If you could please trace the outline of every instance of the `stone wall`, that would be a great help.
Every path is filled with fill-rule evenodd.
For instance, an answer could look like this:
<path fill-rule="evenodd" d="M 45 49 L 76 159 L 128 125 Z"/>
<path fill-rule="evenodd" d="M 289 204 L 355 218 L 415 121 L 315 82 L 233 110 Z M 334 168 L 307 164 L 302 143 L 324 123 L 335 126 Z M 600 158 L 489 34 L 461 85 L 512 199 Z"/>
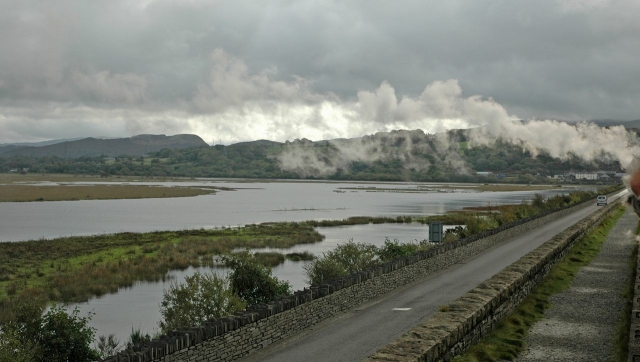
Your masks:
<path fill-rule="evenodd" d="M 534 229 L 550 221 L 591 205 L 593 201 L 589 201 L 535 218 L 520 220 L 500 228 L 454 242 L 446 243 L 411 256 L 395 260 L 375 268 L 363 271 L 297 292 L 290 296 L 265 304 L 254 305 L 235 315 L 209 321 L 202 326 L 172 331 L 152 341 L 149 347 L 126 350 L 106 360 L 110 362 L 131 361 L 232 361 L 247 355 L 277 341 L 293 335 L 339 313 L 350 310 L 365 302 L 372 300 L 388 292 L 471 257 L 514 236 Z M 502 284 L 501 279 L 497 279 L 484 286 L 472 290 L 482 301 L 489 300 L 494 303 L 491 291 L 498 287 L 494 283 Z M 518 291 L 509 289 L 498 293 L 505 298 Z M 478 319 L 477 311 L 473 311 L 472 318 Z M 541 263 L 529 257 L 531 263 Z M 491 311 L 498 311 L 497 305 Z M 483 311 L 487 306 L 479 306 Z"/>
<path fill-rule="evenodd" d="M 634 293 L 632 301 L 632 310 L 630 318 L 630 329 L 628 345 L 629 349 L 628 354 L 628 362 L 640 362 L 640 250 L 636 260 L 636 265 L 634 287 Z"/>
<path fill-rule="evenodd" d="M 465 294 L 427 320 L 412 329 L 397 340 L 380 349 L 366 360 L 370 362 L 377 361 L 450 361 L 455 356 L 461 354 L 492 330 L 502 318 L 512 312 L 554 265 L 564 257 L 574 243 L 590 229 L 599 224 L 604 217 L 621 202 L 616 200 L 547 241 L 542 245 L 519 260 Z"/>

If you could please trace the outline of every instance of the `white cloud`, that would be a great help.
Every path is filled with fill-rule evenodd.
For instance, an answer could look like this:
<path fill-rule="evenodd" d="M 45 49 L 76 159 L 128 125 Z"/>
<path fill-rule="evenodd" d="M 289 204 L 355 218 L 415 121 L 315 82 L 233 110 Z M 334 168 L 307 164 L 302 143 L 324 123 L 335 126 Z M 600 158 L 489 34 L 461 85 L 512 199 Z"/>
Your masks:
<path fill-rule="evenodd" d="M 359 91 L 357 107 L 361 120 L 374 120 L 379 123 L 401 125 L 405 128 L 417 127 L 432 132 L 439 132 L 456 127 L 465 128 L 486 124 L 497 121 L 510 120 L 516 118 L 509 115 L 503 106 L 497 103 L 492 99 L 484 99 L 480 96 L 476 95 L 465 98 L 462 94 L 462 89 L 457 80 L 451 79 L 444 81 L 435 81 L 427 85 L 419 97 L 415 98 L 407 96 L 398 101 L 393 87 L 387 82 L 383 82 L 376 91 Z"/>
<path fill-rule="evenodd" d="M 273 79 L 277 72 L 275 68 L 266 69 L 256 74 L 250 74 L 248 67 L 242 60 L 231 56 L 221 49 L 215 49 L 211 55 L 211 71 L 208 83 L 199 85 L 196 94 L 193 99 L 193 104 L 197 111 L 214 113 L 231 108 L 241 109 L 244 105 L 258 102 L 264 105 L 268 103 L 297 103 L 316 102 L 322 100 L 324 97 L 311 92 L 309 81 L 301 77 L 294 76 L 292 81 L 288 82 Z"/>
<path fill-rule="evenodd" d="M 263 138 L 283 141 L 296 138 L 323 139 L 358 136 L 395 129 L 422 129 L 429 133 L 484 124 L 493 136 L 501 134 L 516 139 L 520 131 L 531 145 L 546 140 L 510 124 L 515 115 L 524 118 L 590 119 L 595 118 L 640 119 L 640 68 L 636 65 L 640 54 L 640 2 L 633 0 L 543 0 L 535 2 L 518 0 L 498 4 L 472 0 L 430 1 L 404 0 L 371 6 L 366 0 L 344 2 L 306 0 L 269 3 L 244 0 L 231 1 L 117 0 L 105 2 L 61 0 L 54 3 L 8 0 L 0 2 L 0 142 L 45 137 L 44 128 L 53 136 L 129 136 L 135 133 L 198 133 L 209 142 L 215 139 L 226 143 Z"/>
<path fill-rule="evenodd" d="M 612 4 L 613 0 L 557 0 L 558 6 L 565 11 L 571 12 L 575 11 L 579 11 L 581 12 L 586 11 L 590 11 L 596 9 L 602 9 Z"/>
<path fill-rule="evenodd" d="M 275 79 L 277 72 L 266 70 L 251 74 L 245 62 L 218 49 L 211 56 L 212 66 L 210 82 L 201 86 L 191 103 L 201 115 L 195 116 L 203 126 L 197 128 L 209 137 L 217 137 L 209 133 L 223 133 L 229 141 L 265 138 L 282 141 L 298 138 L 323 139 L 357 137 L 366 134 L 397 129 L 421 129 L 433 133 L 457 127 L 461 128 L 488 123 L 497 119 L 501 121 L 513 119 L 504 108 L 491 99 L 484 99 L 479 96 L 464 97 L 458 80 L 436 81 L 427 85 L 418 98 L 404 96 L 399 100 L 392 85 L 385 81 L 374 91 L 360 90 L 354 100 L 344 100 L 331 93 L 318 93 L 313 91 L 311 81 L 296 77 L 289 81 Z"/>
<path fill-rule="evenodd" d="M 87 92 L 95 96 L 100 100 L 107 101 L 123 101 L 127 103 L 135 103 L 143 101 L 145 97 L 146 83 L 144 78 L 135 74 L 112 74 L 107 71 L 102 71 L 91 74 L 85 74 L 78 72 L 74 72 L 72 76 L 72 81 L 77 88 L 82 92 Z"/>

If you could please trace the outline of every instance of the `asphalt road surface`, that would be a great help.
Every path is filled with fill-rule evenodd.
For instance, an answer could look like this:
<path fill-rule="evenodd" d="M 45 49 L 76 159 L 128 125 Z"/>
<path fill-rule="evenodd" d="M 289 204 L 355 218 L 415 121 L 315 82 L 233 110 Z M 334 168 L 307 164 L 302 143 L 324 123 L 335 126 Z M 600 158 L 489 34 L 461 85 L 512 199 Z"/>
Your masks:
<path fill-rule="evenodd" d="M 470 260 L 450 267 L 436 274 L 398 289 L 378 299 L 360 306 L 354 310 L 327 320 L 300 334 L 277 342 L 247 357 L 241 361 L 270 361 L 274 362 L 291 361 L 360 361 L 394 340 L 426 318 L 432 316 L 440 306 L 450 303 L 554 236 L 598 209 L 595 204 L 570 215 L 549 223 L 538 229 L 515 238 L 509 242 L 490 249 Z M 625 191 L 615 195 L 619 197 L 626 194 Z"/>

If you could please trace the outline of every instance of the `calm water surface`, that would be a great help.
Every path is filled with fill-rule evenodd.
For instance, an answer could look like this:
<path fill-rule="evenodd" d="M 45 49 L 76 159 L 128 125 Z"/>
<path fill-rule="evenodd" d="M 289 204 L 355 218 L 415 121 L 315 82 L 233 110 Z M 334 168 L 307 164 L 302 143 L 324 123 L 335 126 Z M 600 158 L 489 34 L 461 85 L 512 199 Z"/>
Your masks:
<path fill-rule="evenodd" d="M 147 333 L 152 334 L 158 331 L 158 323 L 161 319 L 159 304 L 163 297 L 163 291 L 169 288 L 171 282 L 182 282 L 186 276 L 192 275 L 197 270 L 208 272 L 212 270 L 221 275 L 225 274 L 230 270 L 226 268 L 190 268 L 184 271 L 171 272 L 166 281 L 157 283 L 137 283 L 131 288 L 122 289 L 118 293 L 91 300 L 87 303 L 83 303 L 69 306 L 69 311 L 78 306 L 83 316 L 90 312 L 95 313 L 90 324 L 98 330 L 97 335 L 107 335 L 113 332 L 121 342 L 127 340 L 132 328 L 141 329 Z M 302 244 L 286 249 L 268 248 L 252 249 L 253 251 L 306 252 L 319 256 L 352 238 L 354 242 L 365 242 L 380 246 L 384 244 L 385 236 L 392 240 L 397 239 L 401 242 L 419 241 L 428 238 L 428 227 L 418 223 L 410 224 L 380 224 L 345 226 L 330 228 L 318 228 L 319 232 L 326 236 L 324 241 L 313 244 Z M 273 275 L 282 280 L 287 280 L 291 285 L 293 290 L 300 290 L 308 286 L 303 267 L 306 262 L 296 262 L 287 260 L 282 264 L 273 268 Z"/>
<path fill-rule="evenodd" d="M 515 192 L 471 193 L 467 192 L 445 193 L 368 192 L 364 190 L 347 190 L 343 188 L 360 188 L 373 187 L 401 190 L 415 190 L 417 186 L 430 186 L 426 184 L 414 184 L 282 182 L 196 181 L 198 182 L 156 183 L 160 185 L 235 187 L 236 191 L 221 191 L 214 195 L 180 198 L 120 200 L 101 200 L 11 203 L 0 203 L 0 241 L 16 241 L 64 236 L 125 232 L 138 232 L 231 226 L 272 221 L 295 221 L 329 219 L 340 219 L 352 216 L 434 215 L 468 206 L 504 203 L 518 203 L 525 199 L 530 199 L 535 192 L 529 191 Z M 559 191 L 549 191 L 545 194 L 557 193 Z"/>
<path fill-rule="evenodd" d="M 430 187 L 437 191 L 438 185 L 399 183 L 266 182 L 250 182 L 207 180 L 189 182 L 167 183 L 146 183 L 165 186 L 216 186 L 233 188 L 237 191 L 221 191 L 216 194 L 184 198 L 23 203 L 0 203 L 0 241 L 16 241 L 64 236 L 124 232 L 138 232 L 231 226 L 265 222 L 340 219 L 352 216 L 367 216 L 434 215 L 468 206 L 481 206 L 495 204 L 519 203 L 532 198 L 537 191 L 500 192 L 433 192 L 425 193 L 403 192 L 415 190 L 419 187 Z M 115 294 L 104 296 L 69 308 L 79 307 L 83 316 L 90 312 L 95 313 L 91 323 L 97 330 L 97 336 L 114 333 L 119 340 L 126 341 L 133 327 L 151 334 L 157 331 L 157 323 L 160 319 L 159 303 L 171 280 L 181 282 L 185 276 L 193 274 L 194 268 L 182 271 L 171 272 L 167 281 L 158 283 L 138 283 Z M 317 229 L 327 238 L 320 243 L 295 246 L 282 252 L 298 252 L 307 251 L 319 255 L 352 238 L 357 242 L 365 242 L 382 245 L 386 237 L 403 242 L 426 239 L 429 228 L 420 224 L 383 224 L 379 225 L 360 225 Z M 306 287 L 302 262 L 287 261 L 273 270 L 274 275 L 289 282 L 295 291 Z M 373 187 L 391 189 L 385 192 L 374 192 L 364 189 Z M 539 192 L 549 196 L 567 190 Z M 226 269 L 216 269 L 220 273 L 227 273 Z"/>

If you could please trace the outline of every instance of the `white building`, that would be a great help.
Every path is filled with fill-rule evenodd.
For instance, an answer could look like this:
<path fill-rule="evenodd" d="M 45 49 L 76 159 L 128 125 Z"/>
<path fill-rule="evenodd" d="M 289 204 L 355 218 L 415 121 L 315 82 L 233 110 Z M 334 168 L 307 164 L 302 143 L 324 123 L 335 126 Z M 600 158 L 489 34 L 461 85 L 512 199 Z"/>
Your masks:
<path fill-rule="evenodd" d="M 576 173 L 575 175 L 575 179 L 578 180 L 598 180 L 598 173 L 596 172 L 584 172 L 580 173 Z"/>

